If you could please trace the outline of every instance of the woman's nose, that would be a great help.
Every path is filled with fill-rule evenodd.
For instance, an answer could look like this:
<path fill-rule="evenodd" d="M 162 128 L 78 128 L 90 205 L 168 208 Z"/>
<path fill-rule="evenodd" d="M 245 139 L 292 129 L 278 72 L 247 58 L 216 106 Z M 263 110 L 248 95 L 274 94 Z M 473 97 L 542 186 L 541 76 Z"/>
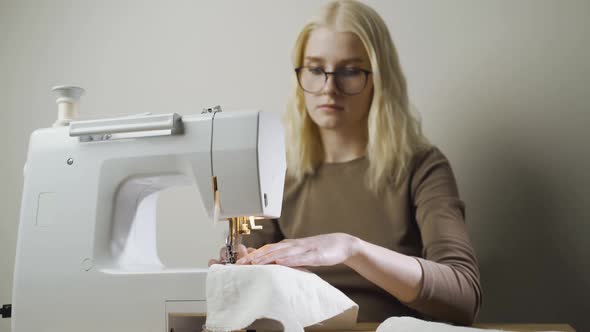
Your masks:
<path fill-rule="evenodd" d="M 328 75 L 323 88 L 323 92 L 326 94 L 335 94 L 339 91 L 337 91 L 337 87 L 335 82 L 335 78 L 334 75 Z"/>

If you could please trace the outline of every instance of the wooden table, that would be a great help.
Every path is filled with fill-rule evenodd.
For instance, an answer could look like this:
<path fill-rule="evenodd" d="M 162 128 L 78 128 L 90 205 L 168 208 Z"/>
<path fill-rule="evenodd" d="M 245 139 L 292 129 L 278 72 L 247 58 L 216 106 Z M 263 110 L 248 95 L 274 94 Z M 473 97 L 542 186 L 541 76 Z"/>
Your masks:
<path fill-rule="evenodd" d="M 568 332 L 576 332 L 570 325 L 566 324 L 499 324 L 479 323 L 473 325 L 474 328 L 489 329 L 494 329 L 518 332 L 549 331 Z M 379 323 L 359 323 L 353 330 L 347 331 L 340 331 L 343 332 L 375 332 L 377 327 L 378 327 Z"/>
<path fill-rule="evenodd" d="M 474 324 L 473 328 L 474 327 L 485 329 L 495 329 L 513 331 L 518 332 L 541 331 L 548 331 L 571 332 L 576 332 L 570 325 L 566 324 L 489 324 L 485 324 Z"/>

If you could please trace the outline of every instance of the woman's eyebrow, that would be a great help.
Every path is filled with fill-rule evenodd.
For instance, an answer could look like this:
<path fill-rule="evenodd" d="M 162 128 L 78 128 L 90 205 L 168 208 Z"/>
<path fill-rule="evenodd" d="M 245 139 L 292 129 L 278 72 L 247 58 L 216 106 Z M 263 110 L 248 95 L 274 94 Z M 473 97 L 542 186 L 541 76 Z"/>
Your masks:
<path fill-rule="evenodd" d="M 337 62 L 337 66 L 338 65 L 353 63 L 360 63 L 364 62 L 363 59 L 359 58 L 351 58 L 347 59 L 344 59 Z M 306 56 L 305 55 L 304 60 L 310 62 L 315 62 L 324 63 L 325 59 L 320 57 L 310 56 Z"/>
<path fill-rule="evenodd" d="M 359 58 L 352 58 L 350 59 L 346 59 L 339 62 L 339 64 L 358 63 L 360 63 L 364 62 L 363 59 Z"/>

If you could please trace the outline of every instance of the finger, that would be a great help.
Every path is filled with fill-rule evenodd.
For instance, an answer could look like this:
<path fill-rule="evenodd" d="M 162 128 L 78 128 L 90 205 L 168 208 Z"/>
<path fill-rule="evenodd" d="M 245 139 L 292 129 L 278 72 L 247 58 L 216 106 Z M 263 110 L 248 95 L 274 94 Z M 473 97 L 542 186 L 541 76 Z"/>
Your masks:
<path fill-rule="evenodd" d="M 227 259 L 227 254 L 226 247 L 224 246 L 221 248 L 220 249 L 219 253 L 220 261 L 226 261 Z"/>
<path fill-rule="evenodd" d="M 214 264 L 220 264 L 220 261 L 215 259 L 210 259 L 208 262 L 208 267 L 209 267 Z"/>
<path fill-rule="evenodd" d="M 252 260 L 250 264 L 258 265 L 262 265 L 275 263 L 278 260 L 284 259 L 293 256 L 297 256 L 307 252 L 307 248 L 300 246 L 291 246 L 278 250 L 274 251 L 268 254 Z"/>
<path fill-rule="evenodd" d="M 250 262 L 249 258 L 244 258 L 246 257 L 251 253 L 257 250 L 257 249 L 249 247 L 249 248 L 246 249 L 246 253 L 241 254 L 236 262 L 236 264 L 241 265 L 250 264 Z"/>
<path fill-rule="evenodd" d="M 299 255 L 294 255 L 280 258 L 274 261 L 276 264 L 291 267 L 313 266 L 317 266 L 318 256 L 316 252 L 312 251 L 309 251 Z"/>
<path fill-rule="evenodd" d="M 260 257 L 281 249 L 292 245 L 293 244 L 278 242 L 280 243 L 274 243 L 265 245 L 259 249 L 251 251 L 244 257 L 240 259 L 235 263 L 239 264 L 250 264 L 251 261 L 259 258 Z"/>
<path fill-rule="evenodd" d="M 240 258 L 246 256 L 248 253 L 247 249 L 244 245 L 240 244 L 238 247 L 238 258 Z"/>

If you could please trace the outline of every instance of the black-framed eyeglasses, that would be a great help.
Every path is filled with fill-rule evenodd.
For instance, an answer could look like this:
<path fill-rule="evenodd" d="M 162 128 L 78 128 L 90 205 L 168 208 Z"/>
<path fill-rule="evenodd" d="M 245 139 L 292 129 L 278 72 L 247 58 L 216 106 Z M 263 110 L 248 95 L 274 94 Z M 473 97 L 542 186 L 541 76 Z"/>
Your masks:
<path fill-rule="evenodd" d="M 347 68 L 337 69 L 332 72 L 326 72 L 322 67 L 315 67 L 303 66 L 295 69 L 299 85 L 304 91 L 315 94 L 320 93 L 323 89 L 328 79 L 328 75 L 333 75 L 336 87 L 339 92 L 345 95 L 355 95 L 361 93 L 367 85 L 368 77 L 372 72 L 367 70 L 356 68 Z"/>

